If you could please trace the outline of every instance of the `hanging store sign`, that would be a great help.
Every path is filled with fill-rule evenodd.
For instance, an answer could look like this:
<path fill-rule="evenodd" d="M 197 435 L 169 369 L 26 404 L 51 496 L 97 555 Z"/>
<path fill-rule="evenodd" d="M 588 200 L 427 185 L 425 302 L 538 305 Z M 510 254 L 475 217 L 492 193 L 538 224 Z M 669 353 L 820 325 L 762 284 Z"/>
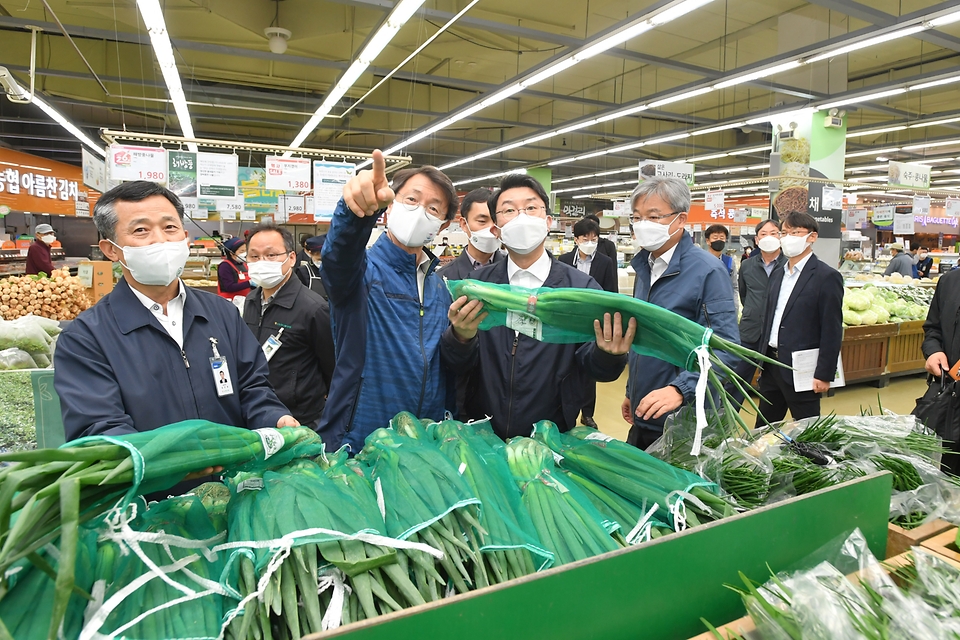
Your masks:
<path fill-rule="evenodd" d="M 947 216 L 960 217 L 960 198 L 947 198 L 945 202 L 945 211 Z"/>
<path fill-rule="evenodd" d="M 885 226 L 891 224 L 894 220 L 894 215 L 897 208 L 893 205 L 875 207 L 871 219 L 874 226 Z"/>
<path fill-rule="evenodd" d="M 331 221 L 337 205 L 342 196 L 344 186 L 356 173 L 356 165 L 352 163 L 342 163 L 318 161 L 313 162 L 314 181 L 314 211 L 315 221 Z"/>
<path fill-rule="evenodd" d="M 168 188 L 181 197 L 196 198 L 198 193 L 197 153 L 171 150 L 168 154 Z"/>
<path fill-rule="evenodd" d="M 100 194 L 83 184 L 83 170 L 79 167 L 0 147 L 0 210 L 70 216 L 77 215 L 77 201 L 83 193 L 87 199 L 87 208 L 80 207 L 80 212 L 91 211 Z"/>
<path fill-rule="evenodd" d="M 891 186 L 913 188 L 928 189 L 930 186 L 931 166 L 927 165 L 890 161 L 888 168 L 888 184 Z"/>
<path fill-rule="evenodd" d="M 232 198 L 237 198 L 238 175 L 239 171 L 238 156 L 234 154 L 223 154 L 200 152 L 197 155 L 197 171 L 198 193 L 199 197 Z"/>
<path fill-rule="evenodd" d="M 109 147 L 107 155 L 107 171 L 109 179 L 113 181 L 127 181 L 146 180 L 165 185 L 167 181 L 167 152 L 165 148 L 149 147 L 140 147 L 114 144 Z"/>
<path fill-rule="evenodd" d="M 266 159 L 266 168 L 265 189 L 272 190 L 308 191 L 312 189 L 311 177 L 312 166 L 310 159 L 298 158 L 289 158 L 269 156 Z"/>
<path fill-rule="evenodd" d="M 83 184 L 101 193 L 105 191 L 106 173 L 106 165 L 103 159 L 89 151 L 85 147 L 81 147 L 82 157 L 82 166 Z"/>
<path fill-rule="evenodd" d="M 906 214 L 895 214 L 893 222 L 893 231 L 894 235 L 914 235 L 914 217 L 912 213 L 908 213 Z"/>
<path fill-rule="evenodd" d="M 642 160 L 639 164 L 639 181 L 643 181 L 650 177 L 657 176 L 680 178 L 686 182 L 689 187 L 694 184 L 694 164 L 666 162 L 655 160 Z"/>
<path fill-rule="evenodd" d="M 724 209 L 724 202 L 725 200 L 724 191 L 707 191 L 705 195 L 705 209 L 712 212 Z"/>
<path fill-rule="evenodd" d="M 842 210 L 843 206 L 843 193 L 842 189 L 826 186 L 822 186 L 822 197 L 821 210 Z"/>
<path fill-rule="evenodd" d="M 928 196 L 916 196 L 913 200 L 913 214 L 919 216 L 930 216 L 931 198 Z"/>

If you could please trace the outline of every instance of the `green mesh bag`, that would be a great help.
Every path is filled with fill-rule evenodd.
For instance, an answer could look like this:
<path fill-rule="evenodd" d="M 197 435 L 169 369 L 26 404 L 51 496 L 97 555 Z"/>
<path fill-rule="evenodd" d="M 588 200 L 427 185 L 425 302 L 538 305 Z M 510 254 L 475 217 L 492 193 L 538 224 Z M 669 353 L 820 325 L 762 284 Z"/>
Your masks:
<path fill-rule="evenodd" d="M 519 577 L 550 566 L 554 556 L 541 545 L 529 514 L 521 503 L 521 496 L 504 456 L 496 451 L 486 440 L 476 434 L 473 426 L 449 419 L 430 426 L 430 432 L 437 442 L 442 453 L 452 461 L 482 504 L 479 521 L 485 532 L 481 537 L 481 550 L 490 556 L 491 571 L 505 577 Z M 522 549 L 525 553 L 502 553 Z"/>
<path fill-rule="evenodd" d="M 199 497 L 191 494 L 149 504 L 145 513 L 122 523 L 120 530 L 109 517 L 104 523 L 105 529 L 113 533 L 100 544 L 94 569 L 96 602 L 91 606 L 81 638 L 107 636 L 138 640 L 165 638 L 214 639 L 219 636 L 225 605 L 225 594 L 218 584 L 225 565 L 224 555 L 211 553 L 211 549 L 225 538 L 225 531 L 218 531 Z"/>

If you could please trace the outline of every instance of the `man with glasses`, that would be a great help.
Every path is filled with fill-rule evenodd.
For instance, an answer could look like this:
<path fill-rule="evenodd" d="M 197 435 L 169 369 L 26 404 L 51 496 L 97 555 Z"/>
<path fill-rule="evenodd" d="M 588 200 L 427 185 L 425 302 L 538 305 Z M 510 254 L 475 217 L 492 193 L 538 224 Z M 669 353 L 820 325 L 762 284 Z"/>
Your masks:
<path fill-rule="evenodd" d="M 457 213 L 458 197 L 449 178 L 432 166 L 399 170 L 388 184 L 383 156 L 377 149 L 371 170 L 361 172 L 345 185 L 322 250 L 321 273 L 329 298 L 336 349 L 336 366 L 319 432 L 330 451 L 348 443 L 354 452 L 359 452 L 368 433 L 387 424 L 396 413 L 406 410 L 420 417 L 439 420 L 456 405 L 450 367 L 442 362 L 441 336 L 450 323 L 446 314 L 452 300 L 441 278 L 433 272 L 440 261 L 426 248 Z M 365 249 L 377 220 L 386 211 L 387 230 L 369 250 Z"/>
<path fill-rule="evenodd" d="M 843 280 L 839 272 L 817 258 L 811 249 L 818 236 L 819 225 L 813 217 L 805 212 L 790 212 L 782 218 L 781 248 L 787 262 L 771 274 L 760 345 L 768 357 L 782 362 L 787 368 L 765 365 L 760 380 L 760 392 L 764 399 L 761 403 L 757 426 L 782 420 L 789 408 L 793 420 L 820 415 L 820 394 L 827 391 L 835 378 L 843 334 L 842 319 Z M 794 352 L 819 349 L 811 390 L 796 390 L 792 367 Z"/>
<path fill-rule="evenodd" d="M 503 439 L 529 434 L 534 423 L 545 419 L 553 421 L 563 432 L 573 428 L 585 402 L 590 381 L 615 381 L 623 371 L 636 329 L 636 322 L 632 318 L 624 331 L 619 313 L 595 321 L 596 341 L 582 344 L 550 344 L 535 339 L 536 327 L 528 322 L 478 332 L 478 325 L 486 315 L 480 301 L 468 301 L 464 295 L 452 303 L 449 310 L 450 328 L 445 335 L 456 348 L 456 365 L 459 370 L 471 372 L 473 384 L 467 389 L 466 418 L 490 416 L 495 432 Z M 546 192 L 538 181 L 526 175 L 510 175 L 503 178 L 499 188 L 489 197 L 488 206 L 495 225 L 494 230 L 508 251 L 508 259 L 475 271 L 468 276 L 482 281 L 532 289 L 569 287 L 601 289 L 591 276 L 553 258 L 543 247 L 549 230 Z"/>
<path fill-rule="evenodd" d="M 631 263 L 636 273 L 634 297 L 667 309 L 713 330 L 718 336 L 738 342 L 735 305 L 730 277 L 722 262 L 695 245 L 690 235 L 684 230 L 690 204 L 690 192 L 685 182 L 677 178 L 653 176 L 647 178 L 636 187 L 631 196 L 633 241 L 636 253 Z M 626 396 L 622 404 L 622 417 L 632 425 L 627 441 L 644 450 L 660 437 L 666 417 L 685 403 L 694 403 L 698 374 L 680 369 L 671 364 L 650 356 L 644 356 L 631 352 Z M 731 368 L 736 359 L 728 354 L 719 353 Z"/>
<path fill-rule="evenodd" d="M 243 319 L 255 336 L 268 362 L 270 382 L 279 398 L 301 424 L 316 429 L 325 404 L 327 392 L 333 376 L 335 360 L 328 305 L 322 297 L 302 284 L 296 274 L 296 256 L 294 238 L 288 230 L 272 224 L 260 224 L 251 229 L 246 242 L 248 272 L 255 288 L 247 295 L 243 311 Z"/>

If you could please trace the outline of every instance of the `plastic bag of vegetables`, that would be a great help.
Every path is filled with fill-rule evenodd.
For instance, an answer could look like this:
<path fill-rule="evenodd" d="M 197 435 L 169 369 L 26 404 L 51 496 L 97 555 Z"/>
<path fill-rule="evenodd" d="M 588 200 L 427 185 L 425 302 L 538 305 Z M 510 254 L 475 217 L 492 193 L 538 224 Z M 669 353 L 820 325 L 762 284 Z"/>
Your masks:
<path fill-rule="evenodd" d="M 0 350 L 12 348 L 17 348 L 30 353 L 41 353 L 49 355 L 51 339 L 45 331 L 34 322 L 18 320 L 12 321 L 0 321 Z"/>
<path fill-rule="evenodd" d="M 0 370 L 15 370 L 37 368 L 38 364 L 30 354 L 18 348 L 13 347 L 0 351 Z"/>

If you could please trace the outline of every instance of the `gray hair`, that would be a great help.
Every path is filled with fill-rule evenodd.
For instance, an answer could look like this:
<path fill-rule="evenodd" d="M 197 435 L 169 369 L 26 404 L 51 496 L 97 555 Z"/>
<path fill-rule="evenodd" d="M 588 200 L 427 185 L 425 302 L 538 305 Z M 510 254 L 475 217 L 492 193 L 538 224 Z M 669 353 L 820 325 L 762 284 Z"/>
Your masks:
<path fill-rule="evenodd" d="M 167 199 L 174 207 L 182 222 L 184 215 L 184 208 L 178 196 L 168 189 L 156 183 L 147 181 L 132 181 L 123 183 L 104 193 L 95 204 L 93 214 L 93 221 L 100 235 L 107 240 L 115 241 L 118 218 L 116 207 L 116 202 L 139 202 L 153 196 L 160 195 Z"/>
<path fill-rule="evenodd" d="M 691 197 L 689 188 L 685 181 L 674 177 L 652 176 L 639 183 L 632 193 L 630 199 L 632 211 L 638 200 L 647 198 L 654 195 L 660 197 L 669 205 L 671 212 L 689 212 Z"/>

